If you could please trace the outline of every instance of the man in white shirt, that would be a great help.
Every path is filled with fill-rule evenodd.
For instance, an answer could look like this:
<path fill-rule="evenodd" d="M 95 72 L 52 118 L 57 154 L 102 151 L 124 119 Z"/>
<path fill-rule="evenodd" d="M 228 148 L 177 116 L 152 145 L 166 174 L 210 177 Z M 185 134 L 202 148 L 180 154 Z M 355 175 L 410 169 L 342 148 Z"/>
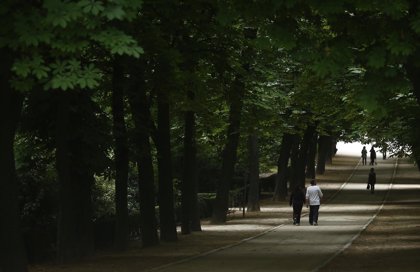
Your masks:
<path fill-rule="evenodd" d="M 320 205 L 321 198 L 323 197 L 323 193 L 318 185 L 317 186 L 315 180 L 311 180 L 311 186 L 308 187 L 306 191 L 306 198 L 307 208 L 309 204 L 310 211 L 309 214 L 309 221 L 310 225 L 318 225 L 318 213 Z"/>

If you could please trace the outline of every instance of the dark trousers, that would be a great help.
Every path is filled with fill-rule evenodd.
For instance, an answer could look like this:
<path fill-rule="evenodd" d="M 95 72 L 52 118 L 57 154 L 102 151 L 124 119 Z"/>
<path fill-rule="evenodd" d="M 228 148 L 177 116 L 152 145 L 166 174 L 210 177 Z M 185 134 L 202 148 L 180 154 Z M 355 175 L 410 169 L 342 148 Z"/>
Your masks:
<path fill-rule="evenodd" d="M 309 218 L 309 222 L 311 225 L 318 222 L 319 207 L 321 206 L 317 205 L 310 205 L 309 208 L 310 206 Z"/>
<path fill-rule="evenodd" d="M 367 158 L 366 157 L 362 157 L 362 165 L 366 165 L 367 163 Z"/>
<path fill-rule="evenodd" d="M 301 213 L 303 205 L 303 203 L 296 203 L 298 204 L 293 203 L 293 222 L 296 224 L 300 224 Z"/>
<path fill-rule="evenodd" d="M 370 184 L 371 195 L 372 194 L 374 193 L 375 185 L 376 184 Z"/>

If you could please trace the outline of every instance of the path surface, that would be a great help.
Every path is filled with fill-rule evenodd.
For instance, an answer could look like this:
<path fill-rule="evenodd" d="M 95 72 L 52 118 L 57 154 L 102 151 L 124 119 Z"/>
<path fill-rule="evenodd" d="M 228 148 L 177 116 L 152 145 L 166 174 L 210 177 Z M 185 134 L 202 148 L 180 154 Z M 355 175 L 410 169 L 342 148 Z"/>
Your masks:
<path fill-rule="evenodd" d="M 373 220 L 382 208 L 393 182 L 396 168 L 396 160 L 390 159 L 384 161 L 380 160 L 379 164 L 375 166 L 377 174 L 377 181 L 376 192 L 372 195 L 366 188 L 367 177 L 370 166 L 364 166 L 358 165 L 348 179 L 341 186 L 340 191 L 330 193 L 330 198 L 326 204 L 322 205 L 320 211 L 319 226 L 309 226 L 307 216 L 303 217 L 301 226 L 294 226 L 289 223 L 280 225 L 265 234 L 232 247 L 155 270 L 160 271 L 184 272 L 193 271 L 231 271 L 317 271 L 325 266 L 336 256 L 346 249 Z M 322 180 L 318 184 L 323 187 Z"/>
<path fill-rule="evenodd" d="M 380 160 L 376 166 L 378 183 L 376 192 L 373 196 L 365 188 L 370 166 L 357 166 L 359 157 L 336 156 L 333 165 L 328 166 L 326 173 L 317 177 L 326 198 L 320 210 L 319 226 L 309 226 L 306 214 L 301 221 L 301 226 L 293 226 L 291 220 L 291 209 L 286 201 L 274 202 L 267 200 L 262 201 L 262 212 L 248 213 L 242 219 L 242 213 L 230 214 L 228 222 L 224 225 L 211 225 L 203 221 L 203 231 L 187 235 L 179 235 L 178 243 L 161 243 L 158 247 L 143 248 L 134 241 L 132 247 L 124 253 L 116 253 L 112 251 L 98 252 L 95 257 L 84 262 L 65 265 L 48 264 L 32 265 L 29 272 L 134 272 L 157 271 L 169 272 L 244 271 L 262 272 L 267 271 L 359 271 L 405 271 L 420 271 L 420 171 L 406 160 L 399 160 L 395 178 L 392 180 L 395 167 L 395 160 Z M 309 211 L 304 207 L 305 214 Z"/>

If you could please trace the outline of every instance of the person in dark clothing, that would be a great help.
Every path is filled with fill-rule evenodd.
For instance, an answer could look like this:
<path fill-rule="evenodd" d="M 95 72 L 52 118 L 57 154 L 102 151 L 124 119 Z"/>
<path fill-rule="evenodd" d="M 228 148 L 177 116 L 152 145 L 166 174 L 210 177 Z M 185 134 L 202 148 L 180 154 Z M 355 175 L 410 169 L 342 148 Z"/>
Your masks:
<path fill-rule="evenodd" d="M 298 226 L 300 223 L 301 213 L 303 205 L 305 202 L 305 195 L 301 186 L 296 186 L 290 197 L 289 206 L 293 206 L 293 224 Z"/>
<path fill-rule="evenodd" d="M 374 168 L 371 168 L 369 174 L 368 179 L 368 183 L 367 188 L 371 190 L 371 194 L 375 193 L 374 192 L 376 181 L 376 174 Z"/>
<path fill-rule="evenodd" d="M 375 163 L 376 157 L 376 152 L 373 146 L 372 146 L 370 150 L 370 158 L 371 162 L 370 160 L 370 165 L 373 165 L 377 163 Z"/>
<path fill-rule="evenodd" d="M 367 151 L 365 146 L 363 146 L 363 148 L 361 152 L 362 158 L 362 164 L 365 165 L 367 164 Z"/>

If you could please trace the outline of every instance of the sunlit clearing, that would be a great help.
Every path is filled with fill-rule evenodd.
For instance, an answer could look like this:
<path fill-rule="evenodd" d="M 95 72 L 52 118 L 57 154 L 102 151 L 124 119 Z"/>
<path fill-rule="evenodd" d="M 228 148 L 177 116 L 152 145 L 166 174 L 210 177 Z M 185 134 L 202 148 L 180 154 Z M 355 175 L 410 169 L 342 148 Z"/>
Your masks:
<path fill-rule="evenodd" d="M 368 152 L 367 156 L 369 160 L 369 151 L 373 145 L 369 144 L 365 144 L 365 145 L 359 142 L 346 143 L 342 142 L 338 142 L 337 145 L 337 154 L 340 155 L 360 156 L 361 156 L 361 151 L 364 145 L 366 148 Z M 376 150 L 377 157 L 382 156 L 382 154 L 379 150 L 379 148 L 375 147 L 375 152 Z"/>

